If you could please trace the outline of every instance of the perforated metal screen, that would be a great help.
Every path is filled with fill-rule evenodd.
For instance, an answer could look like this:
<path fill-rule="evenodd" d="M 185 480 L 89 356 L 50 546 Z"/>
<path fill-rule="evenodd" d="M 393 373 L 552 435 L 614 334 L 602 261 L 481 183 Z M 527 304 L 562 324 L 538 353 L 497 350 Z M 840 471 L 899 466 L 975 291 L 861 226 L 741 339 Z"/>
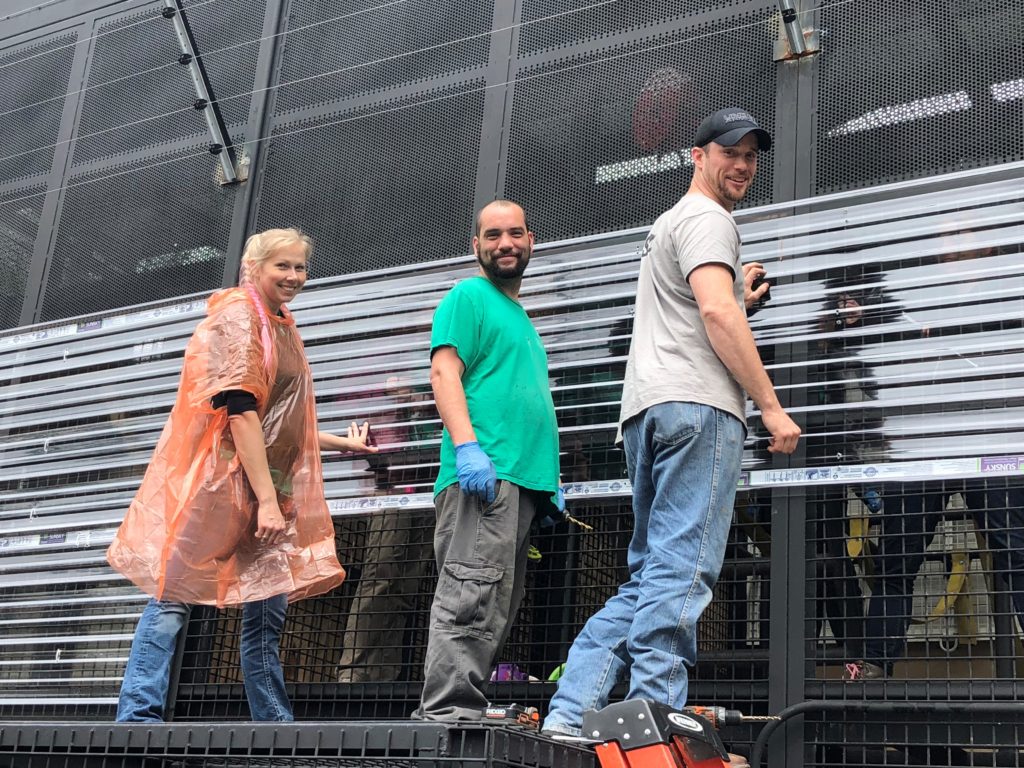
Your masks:
<path fill-rule="evenodd" d="M 429 0 L 381 3 L 376 0 L 301 0 L 291 4 L 276 99 L 278 113 L 302 107 L 330 102 L 360 93 L 385 90 L 390 87 L 485 65 L 488 58 L 493 2 L 448 3 Z"/>
<path fill-rule="evenodd" d="M 551 48 L 570 48 L 575 44 L 592 38 L 626 30 L 650 26 L 658 22 L 694 16 L 707 11 L 732 8 L 744 4 L 743 0 L 651 0 L 647 2 L 608 2 L 604 0 L 523 0 L 521 13 L 523 26 L 519 38 L 519 54 L 523 55 Z"/>
<path fill-rule="evenodd" d="M 67 88 L 77 34 L 63 34 L 39 42 L 13 47 L 0 56 L 0 110 L 5 113 L 0 118 L 0 183 L 49 171 L 54 153 L 52 145 L 56 142 L 64 99 L 59 98 Z"/>
<path fill-rule="evenodd" d="M 814 190 L 817 194 L 1022 159 L 1024 154 L 1024 4 L 992 0 L 963 3 L 947 0 L 923 3 L 912 0 L 866 0 L 855 3 L 823 3 L 821 14 L 822 48 L 817 96 Z"/>
<path fill-rule="evenodd" d="M 691 173 L 689 151 L 697 124 L 707 113 L 726 106 L 744 106 L 769 130 L 773 131 L 776 69 L 770 54 L 772 44 L 771 9 L 766 5 L 762 10 L 726 17 L 711 24 L 698 24 L 624 45 L 611 45 L 589 55 L 569 55 L 555 62 L 521 69 L 516 78 L 504 196 L 522 202 L 531 215 L 531 226 L 543 241 L 649 224 L 685 192 Z M 771 155 L 765 155 L 744 205 L 770 201 L 773 176 Z M 723 72 L 743 72 L 742 76 L 723 77 Z"/>
<path fill-rule="evenodd" d="M 140 11 L 97 26 L 74 155 L 75 165 L 186 137 L 206 134 L 207 128 L 201 114 L 191 107 L 197 97 L 188 69 L 177 62 L 181 49 L 171 21 L 160 16 L 161 3 L 152 3 Z M 185 7 L 199 52 L 203 57 L 213 93 L 228 125 L 244 121 L 248 114 L 258 44 L 263 24 L 263 3 L 222 0 L 218 2 L 189 3 Z"/>
<path fill-rule="evenodd" d="M 261 189 L 257 227 L 300 226 L 312 235 L 317 245 L 310 270 L 314 276 L 334 275 L 443 258 L 468 252 L 484 98 L 478 81 L 456 88 L 425 92 L 405 101 L 378 104 L 358 111 L 332 113 L 314 120 L 279 126 L 271 147 Z"/>
<path fill-rule="evenodd" d="M 44 198 L 44 187 L 25 187 L 14 193 L 0 196 L 0 328 L 7 329 L 18 325 L 26 291 L 26 283 L 38 229 L 38 221 Z"/>
<path fill-rule="evenodd" d="M 51 320 L 220 287 L 236 188 L 219 186 L 215 180 L 216 163 L 201 144 L 180 152 L 142 159 L 121 167 L 71 176 L 61 217 L 43 303 L 42 320 Z"/>

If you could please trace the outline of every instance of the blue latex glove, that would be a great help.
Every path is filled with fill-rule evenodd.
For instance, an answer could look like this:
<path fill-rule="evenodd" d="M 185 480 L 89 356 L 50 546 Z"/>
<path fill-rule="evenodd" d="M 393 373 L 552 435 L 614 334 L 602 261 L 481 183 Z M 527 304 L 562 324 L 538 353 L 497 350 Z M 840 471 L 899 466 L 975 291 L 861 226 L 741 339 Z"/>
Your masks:
<path fill-rule="evenodd" d="M 558 487 L 555 494 L 552 495 L 551 500 L 555 507 L 559 513 L 564 513 L 566 505 L 565 500 L 564 490 L 562 487 Z"/>
<path fill-rule="evenodd" d="M 496 484 L 497 480 L 495 467 L 489 458 L 476 441 L 471 441 L 455 446 L 456 460 L 456 468 L 460 489 L 465 493 L 478 496 L 487 504 L 494 502 Z"/>

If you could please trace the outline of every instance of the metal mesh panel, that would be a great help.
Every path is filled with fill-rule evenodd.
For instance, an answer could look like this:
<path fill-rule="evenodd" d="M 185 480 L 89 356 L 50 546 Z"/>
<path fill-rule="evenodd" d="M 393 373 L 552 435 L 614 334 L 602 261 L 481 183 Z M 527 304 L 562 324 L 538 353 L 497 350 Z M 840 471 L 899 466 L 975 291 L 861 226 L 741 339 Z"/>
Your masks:
<path fill-rule="evenodd" d="M 1024 478 L 1020 476 L 1024 355 L 1019 293 L 1021 274 L 1020 180 L 971 184 L 819 211 L 808 218 L 806 227 L 783 236 L 788 270 L 796 283 L 772 290 L 786 308 L 765 308 L 768 318 L 785 316 L 795 353 L 789 397 L 801 404 L 804 433 L 802 482 L 808 484 L 806 513 L 806 698 L 850 705 L 849 711 L 831 716 L 834 727 L 808 731 L 818 765 L 1019 765 L 1014 734 L 995 734 L 978 716 L 964 714 L 959 724 L 973 723 L 973 731 L 883 726 L 888 704 L 909 699 L 942 702 L 951 709 L 1016 700 L 1024 619 Z M 860 706 L 872 707 L 873 727 L 855 727 Z"/>
<path fill-rule="evenodd" d="M 460 89 L 428 92 L 405 102 L 375 105 L 360 111 L 333 114 L 310 121 L 278 127 L 263 177 L 257 227 L 300 226 L 317 241 L 311 269 L 314 276 L 335 275 L 442 258 L 467 252 L 478 158 L 483 104 L 483 92 L 465 92 L 474 83 Z M 313 128 L 292 136 L 284 135 L 290 130 Z"/>
<path fill-rule="evenodd" d="M 292 703 L 301 719 L 405 718 L 416 705 L 426 643 L 426 624 L 436 578 L 432 549 L 434 513 L 430 510 L 409 511 L 394 509 L 366 517 L 343 518 L 335 523 L 339 557 L 349 573 L 344 586 L 328 594 L 290 606 L 281 645 L 281 656 L 287 682 L 295 684 Z M 239 650 L 240 610 L 203 610 L 192 619 L 177 706 L 178 715 L 189 719 L 245 716 L 244 706 L 237 695 L 241 679 Z"/>
<path fill-rule="evenodd" d="M 805 728 L 807 745 L 805 766 L 809 768 L 896 766 L 904 768 L 934 768 L 938 766 L 962 766 L 972 768 L 1019 768 L 1024 765 L 1024 752 L 1020 747 L 1024 738 L 1024 730 L 1016 703 L 1008 703 L 1004 712 L 974 712 L 968 705 L 950 704 L 947 713 L 923 708 L 917 715 L 887 707 L 887 702 L 879 701 L 865 711 L 856 710 L 809 716 Z"/>
<path fill-rule="evenodd" d="M 521 21 L 523 25 L 519 39 L 519 55 L 550 48 L 567 47 L 578 42 L 629 28 L 643 26 L 661 21 L 687 17 L 712 9 L 726 8 L 742 4 L 743 0 L 652 0 L 645 2 L 622 2 L 602 3 L 598 0 L 524 0 Z M 545 18 L 556 14 L 565 14 L 549 20 Z"/>
<path fill-rule="evenodd" d="M 212 94 L 217 101 L 224 121 L 228 126 L 245 123 L 250 107 L 250 93 L 254 88 L 254 78 L 263 30 L 266 4 L 265 0 L 220 0 L 214 3 L 200 4 L 201 0 L 186 0 L 185 9 L 195 40 L 198 54 L 202 57 Z"/>
<path fill-rule="evenodd" d="M 389 510 L 369 517 L 344 519 L 335 524 L 340 558 L 350 573 L 341 590 L 290 606 L 281 645 L 281 655 L 294 709 L 300 719 L 353 719 L 403 717 L 418 704 L 430 605 L 436 580 L 432 548 L 434 512 Z M 629 505 L 614 501 L 574 507 L 574 512 L 594 527 L 594 532 L 562 527 L 532 536 L 537 556 L 528 566 L 525 596 L 493 675 L 489 698 L 545 707 L 555 687 L 547 681 L 564 661 L 570 644 L 583 624 L 626 581 L 625 550 L 633 530 Z M 763 714 L 767 699 L 767 554 L 771 535 L 766 513 L 755 520 L 750 517 L 751 504 L 744 497 L 712 606 L 698 625 L 699 658 L 690 683 L 695 702 L 725 703 L 749 713 Z M 240 612 L 203 610 L 193 616 L 177 699 L 177 716 L 189 720 L 245 717 L 239 658 Z M 614 698 L 621 699 L 626 689 L 619 687 Z"/>
<path fill-rule="evenodd" d="M 821 11 L 823 39 L 817 95 L 814 188 L 816 194 L 1024 158 L 1024 111 L 1021 104 L 1024 97 L 1024 7 L 1020 3 L 990 0 L 966 4 L 948 0 L 929 2 L 869 0 L 853 4 L 830 3 Z"/>
<path fill-rule="evenodd" d="M 31 187 L 0 197 L 0 329 L 17 327 L 25 296 L 27 276 L 31 264 L 41 210 L 44 200 L 45 187 Z"/>
<path fill-rule="evenodd" d="M 531 217 L 531 226 L 542 241 L 648 224 L 683 195 L 690 179 L 689 150 L 695 128 L 704 115 L 724 106 L 744 106 L 771 132 L 774 120 L 775 66 L 771 59 L 770 8 L 762 12 L 740 15 L 625 46 L 606 48 L 598 54 L 568 57 L 556 63 L 520 71 L 516 80 L 505 195 L 524 204 Z M 763 158 L 757 177 L 747 197 L 746 205 L 768 202 L 771 196 L 773 174 L 770 155 Z M 721 77 L 727 71 L 744 73 L 742 77 Z"/>
<path fill-rule="evenodd" d="M 219 286 L 223 280 L 224 258 L 236 188 L 220 186 L 215 181 L 215 161 L 199 146 L 174 154 L 146 158 L 113 171 L 91 173 L 72 178 L 61 217 L 43 302 L 42 320 L 47 321 L 211 289 Z"/>
<path fill-rule="evenodd" d="M 456 3 L 422 0 L 383 4 L 373 0 L 302 0 L 291 4 L 288 28 L 297 30 L 284 37 L 284 49 L 276 107 L 279 113 L 303 106 L 330 102 L 359 93 L 382 90 L 397 85 L 486 65 L 489 49 L 493 2 Z M 304 78 L 315 78 L 293 85 L 287 83 Z M 324 77 L 315 76 L 337 70 L 346 70 Z"/>
<path fill-rule="evenodd" d="M 808 534 L 809 550 L 814 552 L 812 582 L 817 586 L 815 613 L 819 642 L 815 675 L 821 680 L 843 678 L 858 682 L 907 690 L 908 681 L 951 681 L 967 690 L 965 680 L 1017 680 L 1020 649 L 1018 622 L 1024 627 L 1024 584 L 1020 583 L 1024 542 L 1024 481 L 995 478 L 984 480 L 858 485 L 819 495 Z M 872 515 L 865 507 L 865 495 L 873 492 L 880 495 L 883 506 Z M 868 692 L 863 686 L 845 691 L 846 696 L 860 698 Z M 929 690 L 927 683 L 918 686 L 919 695 Z M 967 697 L 989 697 L 979 690 Z"/>
<path fill-rule="evenodd" d="M 201 114 L 191 107 L 197 96 L 187 68 L 177 63 L 181 50 L 171 22 L 159 16 L 161 5 L 155 2 L 142 11 L 99 26 L 91 61 L 74 155 L 75 164 L 160 144 L 178 138 L 206 134 L 207 128 Z M 186 9 L 199 54 L 203 56 L 211 88 L 228 126 L 247 119 L 250 99 L 247 94 L 252 90 L 258 41 L 221 53 L 204 53 L 261 37 L 264 3 L 238 0 L 222 0 L 201 5 L 193 12 Z"/>
<path fill-rule="evenodd" d="M 40 42 L 13 48 L 0 57 L 0 92 L 3 96 L 2 111 L 12 111 L 0 119 L 0 156 L 21 155 L 0 160 L 0 183 L 50 171 L 54 148 L 38 149 L 56 142 L 64 99 L 46 100 L 62 95 L 67 89 L 77 34 L 65 34 Z"/>

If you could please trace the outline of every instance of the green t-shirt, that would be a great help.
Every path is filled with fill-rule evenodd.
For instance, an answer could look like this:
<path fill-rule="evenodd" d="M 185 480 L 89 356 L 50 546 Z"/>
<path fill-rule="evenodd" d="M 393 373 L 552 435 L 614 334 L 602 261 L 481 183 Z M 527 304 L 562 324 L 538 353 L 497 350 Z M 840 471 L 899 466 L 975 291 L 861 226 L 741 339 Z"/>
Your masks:
<path fill-rule="evenodd" d="M 453 347 L 466 367 L 462 378 L 471 422 L 481 448 L 495 464 L 497 477 L 530 489 L 554 494 L 559 483 L 559 453 L 557 424 L 549 384 L 546 352 L 539 336 L 522 306 L 504 294 L 486 278 L 480 276 L 459 282 L 442 300 L 434 314 L 431 338 L 431 354 L 441 346 Z M 442 436 L 440 472 L 434 487 L 435 495 L 457 480 L 454 445 L 446 427 Z"/>

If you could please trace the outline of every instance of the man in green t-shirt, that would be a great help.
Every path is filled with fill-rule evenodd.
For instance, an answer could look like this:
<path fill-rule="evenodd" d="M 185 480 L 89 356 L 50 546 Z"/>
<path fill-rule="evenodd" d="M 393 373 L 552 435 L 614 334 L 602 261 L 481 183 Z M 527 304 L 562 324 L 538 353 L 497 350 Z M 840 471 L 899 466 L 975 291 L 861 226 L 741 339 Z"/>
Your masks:
<path fill-rule="evenodd" d="M 479 211 L 472 243 L 481 273 L 456 285 L 441 302 L 434 314 L 431 338 L 431 385 L 443 425 L 440 472 L 434 488 L 437 519 L 434 542 L 439 577 L 431 609 L 422 698 L 413 718 L 432 720 L 480 720 L 487 702 L 483 689 L 524 594 L 529 532 L 535 517 L 565 507 L 559 489 L 559 457 L 557 424 L 549 385 L 546 353 L 538 334 L 518 300 L 522 277 L 531 256 L 534 236 L 528 229 L 522 207 L 499 199 Z"/>

